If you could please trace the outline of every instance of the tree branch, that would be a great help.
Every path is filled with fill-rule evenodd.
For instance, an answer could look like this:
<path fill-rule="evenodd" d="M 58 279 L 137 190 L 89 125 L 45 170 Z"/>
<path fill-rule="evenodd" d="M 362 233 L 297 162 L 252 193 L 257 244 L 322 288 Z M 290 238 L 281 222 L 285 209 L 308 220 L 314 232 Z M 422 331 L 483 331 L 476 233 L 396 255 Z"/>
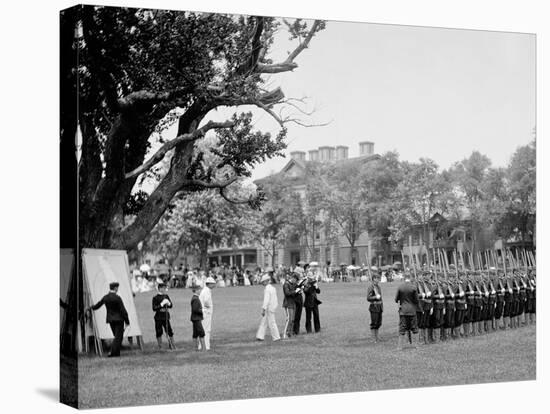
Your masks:
<path fill-rule="evenodd" d="M 188 187 L 197 187 L 195 186 L 206 188 L 217 188 L 222 189 L 228 186 L 239 179 L 238 175 L 228 179 L 224 181 L 210 181 L 210 182 L 198 179 L 192 179 L 183 181 L 181 188 L 182 190 Z"/>
<path fill-rule="evenodd" d="M 233 199 L 227 196 L 224 191 L 226 187 L 227 186 L 219 188 L 219 195 L 227 201 L 233 204 L 248 204 L 251 200 L 253 198 L 249 198 L 245 200 L 244 199 L 238 200 Z"/>
<path fill-rule="evenodd" d="M 308 48 L 310 42 L 312 38 L 317 31 L 321 24 L 321 21 L 315 20 L 311 28 L 303 42 L 300 42 L 298 46 L 290 53 L 284 62 L 272 64 L 267 65 L 265 64 L 258 63 L 256 69 L 256 73 L 277 73 L 291 71 L 298 67 L 294 60 L 304 49 Z"/>
<path fill-rule="evenodd" d="M 121 111 L 124 111 L 132 108 L 139 104 L 153 104 L 171 99 L 184 92 L 188 89 L 186 88 L 177 88 L 172 90 L 160 92 L 154 92 L 147 90 L 142 90 L 133 92 L 122 98 L 118 99 L 118 106 Z"/>
<path fill-rule="evenodd" d="M 125 178 L 128 179 L 140 175 L 162 160 L 168 151 L 169 151 L 176 146 L 184 142 L 188 142 L 196 140 L 202 137 L 208 131 L 212 129 L 224 128 L 228 128 L 234 125 L 234 122 L 228 121 L 221 123 L 210 121 L 207 124 L 191 133 L 183 134 L 167 142 L 150 158 L 146 162 L 129 173 L 125 174 Z"/>

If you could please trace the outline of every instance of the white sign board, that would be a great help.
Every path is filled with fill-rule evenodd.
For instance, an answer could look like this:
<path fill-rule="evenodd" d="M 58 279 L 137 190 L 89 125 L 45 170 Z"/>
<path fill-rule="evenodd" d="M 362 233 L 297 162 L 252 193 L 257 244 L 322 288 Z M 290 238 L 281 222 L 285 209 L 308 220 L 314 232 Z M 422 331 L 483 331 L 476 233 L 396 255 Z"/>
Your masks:
<path fill-rule="evenodd" d="M 103 296 L 109 292 L 109 284 L 113 282 L 119 282 L 119 287 L 118 294 L 121 298 L 128 313 L 130 325 L 124 332 L 124 336 L 142 336 L 141 332 L 129 279 L 130 274 L 128 260 L 126 250 L 83 249 L 82 254 L 82 259 L 84 275 L 86 287 L 85 291 L 88 291 L 92 304 L 99 302 Z M 113 339 L 114 337 L 109 325 L 106 322 L 106 308 L 103 306 L 94 312 L 94 317 L 96 324 L 99 338 L 104 339 Z"/>

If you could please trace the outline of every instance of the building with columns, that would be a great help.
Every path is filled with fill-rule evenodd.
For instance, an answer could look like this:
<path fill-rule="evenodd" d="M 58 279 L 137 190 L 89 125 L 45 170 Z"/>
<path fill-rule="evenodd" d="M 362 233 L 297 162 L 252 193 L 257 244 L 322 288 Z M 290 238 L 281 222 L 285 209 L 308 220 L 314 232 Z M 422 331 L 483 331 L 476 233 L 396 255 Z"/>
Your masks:
<path fill-rule="evenodd" d="M 367 233 L 361 234 L 356 242 L 354 251 L 350 252 L 350 244 L 344 236 L 335 236 L 327 231 L 321 223 L 307 246 L 303 239 L 296 237 L 285 241 L 284 245 L 279 246 L 275 254 L 275 262 L 277 266 L 281 265 L 286 267 L 294 265 L 301 260 L 308 262 L 317 261 L 323 266 L 330 260 L 332 267 L 341 263 L 360 265 L 365 264 L 368 252 L 370 258 L 375 257 L 374 247 L 370 241 Z M 337 166 L 352 163 L 367 163 L 381 158 L 378 154 L 374 154 L 374 143 L 370 141 L 359 142 L 359 156 L 349 158 L 349 148 L 343 145 L 335 146 L 323 146 L 307 151 L 308 158 L 306 160 L 306 151 L 294 151 L 290 153 L 291 158 L 281 171 L 273 175 L 256 180 L 256 184 L 268 185 L 269 181 L 275 177 L 284 179 L 288 184 L 289 189 L 305 198 L 306 183 L 305 174 L 309 165 L 313 163 L 331 163 Z M 263 268 L 271 266 L 272 258 L 271 252 L 266 251 L 261 245 L 256 246 L 258 265 Z M 323 221 L 322 212 L 319 219 L 322 224 Z"/>

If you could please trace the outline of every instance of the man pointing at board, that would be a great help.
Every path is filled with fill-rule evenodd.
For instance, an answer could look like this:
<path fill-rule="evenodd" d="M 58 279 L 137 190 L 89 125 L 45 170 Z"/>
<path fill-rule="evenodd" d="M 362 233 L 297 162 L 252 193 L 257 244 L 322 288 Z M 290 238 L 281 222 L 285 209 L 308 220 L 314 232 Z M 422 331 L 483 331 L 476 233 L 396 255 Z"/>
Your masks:
<path fill-rule="evenodd" d="M 109 284 L 110 291 L 96 304 L 89 309 L 96 311 L 103 305 L 105 305 L 107 311 L 106 316 L 106 321 L 110 326 L 114 336 L 109 357 L 119 357 L 121 344 L 122 343 L 125 326 L 130 324 L 128 314 L 121 297 L 117 294 L 119 286 L 119 282 L 114 282 Z"/>

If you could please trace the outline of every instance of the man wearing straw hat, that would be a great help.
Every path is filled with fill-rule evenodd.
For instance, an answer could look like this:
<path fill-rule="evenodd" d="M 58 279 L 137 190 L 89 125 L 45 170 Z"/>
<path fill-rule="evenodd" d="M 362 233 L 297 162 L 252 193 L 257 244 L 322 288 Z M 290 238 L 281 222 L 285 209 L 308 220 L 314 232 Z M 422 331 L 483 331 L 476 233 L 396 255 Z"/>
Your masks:
<path fill-rule="evenodd" d="M 271 276 L 268 274 L 264 274 L 260 280 L 260 283 L 265 286 L 264 292 L 264 296 L 261 313 L 262 317 L 256 336 L 256 340 L 263 341 L 265 337 L 266 329 L 268 327 L 273 341 L 279 341 L 280 339 L 279 331 L 276 323 L 275 312 L 278 306 L 278 302 L 276 290 L 271 284 Z"/>
<path fill-rule="evenodd" d="M 125 326 L 130 324 L 128 315 L 121 297 L 117 294 L 119 286 L 119 282 L 113 282 L 109 284 L 109 293 L 102 298 L 97 304 L 93 305 L 90 309 L 94 311 L 105 305 L 107 311 L 106 316 L 106 321 L 110 326 L 114 336 L 109 357 L 120 357 L 120 348 L 122 343 Z"/>
<path fill-rule="evenodd" d="M 202 289 L 200 293 L 199 298 L 201 302 L 203 313 L 203 326 L 205 333 L 204 341 L 206 351 L 210 350 L 210 343 L 212 322 L 213 310 L 213 306 L 211 290 L 216 284 L 216 280 L 210 276 L 205 279 L 205 285 Z M 200 343 L 199 348 L 200 350 Z"/>

